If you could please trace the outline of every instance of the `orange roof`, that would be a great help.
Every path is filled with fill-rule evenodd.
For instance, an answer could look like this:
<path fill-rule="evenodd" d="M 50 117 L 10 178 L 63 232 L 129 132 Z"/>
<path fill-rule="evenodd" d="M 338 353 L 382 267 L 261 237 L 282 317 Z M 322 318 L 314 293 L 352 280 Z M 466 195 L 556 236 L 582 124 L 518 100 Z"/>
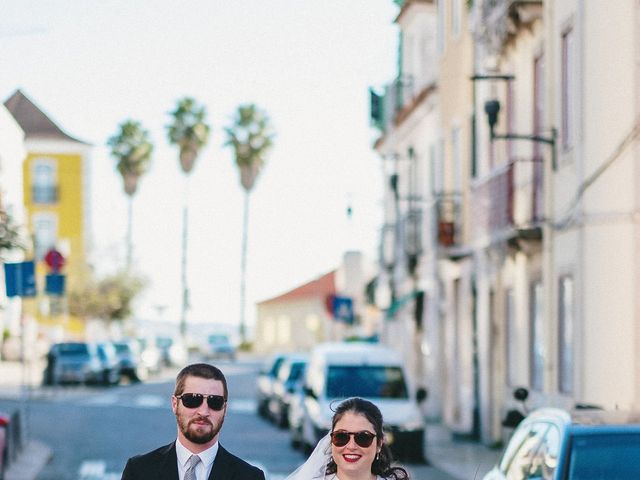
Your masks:
<path fill-rule="evenodd" d="M 275 297 L 262 301 L 257 304 L 261 305 L 270 303 L 285 302 L 303 298 L 316 297 L 324 301 L 327 297 L 336 293 L 335 278 L 336 271 L 334 270 L 321 276 L 316 279 Z"/>
<path fill-rule="evenodd" d="M 64 140 L 68 140 L 79 143 L 88 144 L 67 134 L 59 127 L 41 110 L 27 97 L 19 90 L 16 90 L 16 92 L 7 99 L 4 104 L 7 109 L 12 115 L 25 133 L 26 138 L 38 138 Z"/>

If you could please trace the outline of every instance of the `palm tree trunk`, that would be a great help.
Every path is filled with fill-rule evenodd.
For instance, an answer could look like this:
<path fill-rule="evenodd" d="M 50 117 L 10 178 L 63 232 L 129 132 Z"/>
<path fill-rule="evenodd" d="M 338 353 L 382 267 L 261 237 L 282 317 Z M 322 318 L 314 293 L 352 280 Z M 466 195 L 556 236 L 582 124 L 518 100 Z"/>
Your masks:
<path fill-rule="evenodd" d="M 132 253 L 133 247 L 132 238 L 133 216 L 133 195 L 128 195 L 128 213 L 127 228 L 126 251 L 126 271 L 130 272 L 132 265 Z"/>
<path fill-rule="evenodd" d="M 180 331 L 183 342 L 186 340 L 187 322 L 187 312 L 189 308 L 189 294 L 187 278 L 187 259 L 188 237 L 188 202 L 189 180 L 189 176 L 185 174 L 185 187 L 183 213 L 182 238 L 182 251 L 181 272 L 182 294 L 182 298 L 180 322 Z"/>
<path fill-rule="evenodd" d="M 250 190 L 245 190 L 243 221 L 242 251 L 241 254 L 241 269 L 240 292 L 240 320 L 239 331 L 242 344 L 245 344 L 246 340 L 245 306 L 246 290 L 246 275 L 247 253 L 248 226 L 249 216 L 249 200 Z"/>

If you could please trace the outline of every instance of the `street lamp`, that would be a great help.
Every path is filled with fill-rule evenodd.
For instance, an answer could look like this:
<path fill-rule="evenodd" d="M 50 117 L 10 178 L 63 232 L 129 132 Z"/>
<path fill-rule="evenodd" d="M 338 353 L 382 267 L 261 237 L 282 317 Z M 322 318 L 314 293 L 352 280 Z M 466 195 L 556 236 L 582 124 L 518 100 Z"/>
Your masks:
<path fill-rule="evenodd" d="M 543 143 L 550 145 L 552 149 L 552 160 L 551 164 L 554 171 L 556 168 L 556 149 L 557 129 L 551 128 L 551 137 L 546 137 L 538 135 L 527 135 L 511 133 L 501 134 L 495 134 L 495 126 L 498 122 L 500 107 L 500 101 L 493 99 L 485 102 L 484 110 L 487 115 L 487 118 L 490 130 L 490 137 L 491 141 L 498 140 L 528 140 L 536 142 Z"/>

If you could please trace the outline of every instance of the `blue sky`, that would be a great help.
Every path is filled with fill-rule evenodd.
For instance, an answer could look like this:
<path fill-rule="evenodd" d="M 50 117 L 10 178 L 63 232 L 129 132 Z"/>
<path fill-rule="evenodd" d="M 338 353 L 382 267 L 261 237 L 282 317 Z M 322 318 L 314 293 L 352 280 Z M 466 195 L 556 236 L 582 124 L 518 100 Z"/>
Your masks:
<path fill-rule="evenodd" d="M 3 100 L 19 87 L 69 134 L 93 143 L 93 185 L 94 257 L 100 270 L 107 271 L 124 263 L 127 205 L 120 178 L 104 144 L 126 118 L 138 119 L 149 130 L 156 146 L 151 171 L 142 179 L 134 203 L 134 265 L 152 281 L 137 307 L 138 316 L 149 319 L 157 315 L 157 306 L 165 307 L 164 320 L 179 319 L 180 283 L 181 213 L 185 181 L 178 167 L 177 152 L 166 140 L 165 125 L 177 100 L 188 94 L 207 106 L 212 131 L 211 140 L 198 159 L 189 182 L 190 213 L 188 267 L 192 306 L 190 320 L 236 324 L 239 316 L 240 257 L 243 194 L 230 150 L 224 146 L 223 130 L 239 103 L 255 102 L 269 113 L 276 131 L 275 146 L 251 196 L 247 290 L 247 319 L 253 321 L 253 303 L 283 292 L 336 267 L 345 248 L 358 248 L 373 256 L 381 217 L 379 161 L 370 148 L 376 133 L 368 126 L 368 87 L 386 84 L 395 74 L 396 32 L 393 22 L 397 9 L 391 0 L 83 0 L 4 0 L 0 28 L 0 90 Z M 347 221 L 346 208 L 350 201 L 354 212 L 351 222 Z"/>

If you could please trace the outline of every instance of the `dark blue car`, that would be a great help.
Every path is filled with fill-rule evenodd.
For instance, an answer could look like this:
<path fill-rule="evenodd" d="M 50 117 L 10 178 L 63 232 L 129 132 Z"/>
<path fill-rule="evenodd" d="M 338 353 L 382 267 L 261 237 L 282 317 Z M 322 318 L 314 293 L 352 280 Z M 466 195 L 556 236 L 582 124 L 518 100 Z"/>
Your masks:
<path fill-rule="evenodd" d="M 522 480 L 526 479 L 573 480 L 621 480 L 640 479 L 640 413 L 616 411 L 607 411 L 595 408 L 579 408 L 569 411 L 552 408 L 544 408 L 530 413 L 516 428 L 498 464 L 484 476 L 483 480 Z"/>

